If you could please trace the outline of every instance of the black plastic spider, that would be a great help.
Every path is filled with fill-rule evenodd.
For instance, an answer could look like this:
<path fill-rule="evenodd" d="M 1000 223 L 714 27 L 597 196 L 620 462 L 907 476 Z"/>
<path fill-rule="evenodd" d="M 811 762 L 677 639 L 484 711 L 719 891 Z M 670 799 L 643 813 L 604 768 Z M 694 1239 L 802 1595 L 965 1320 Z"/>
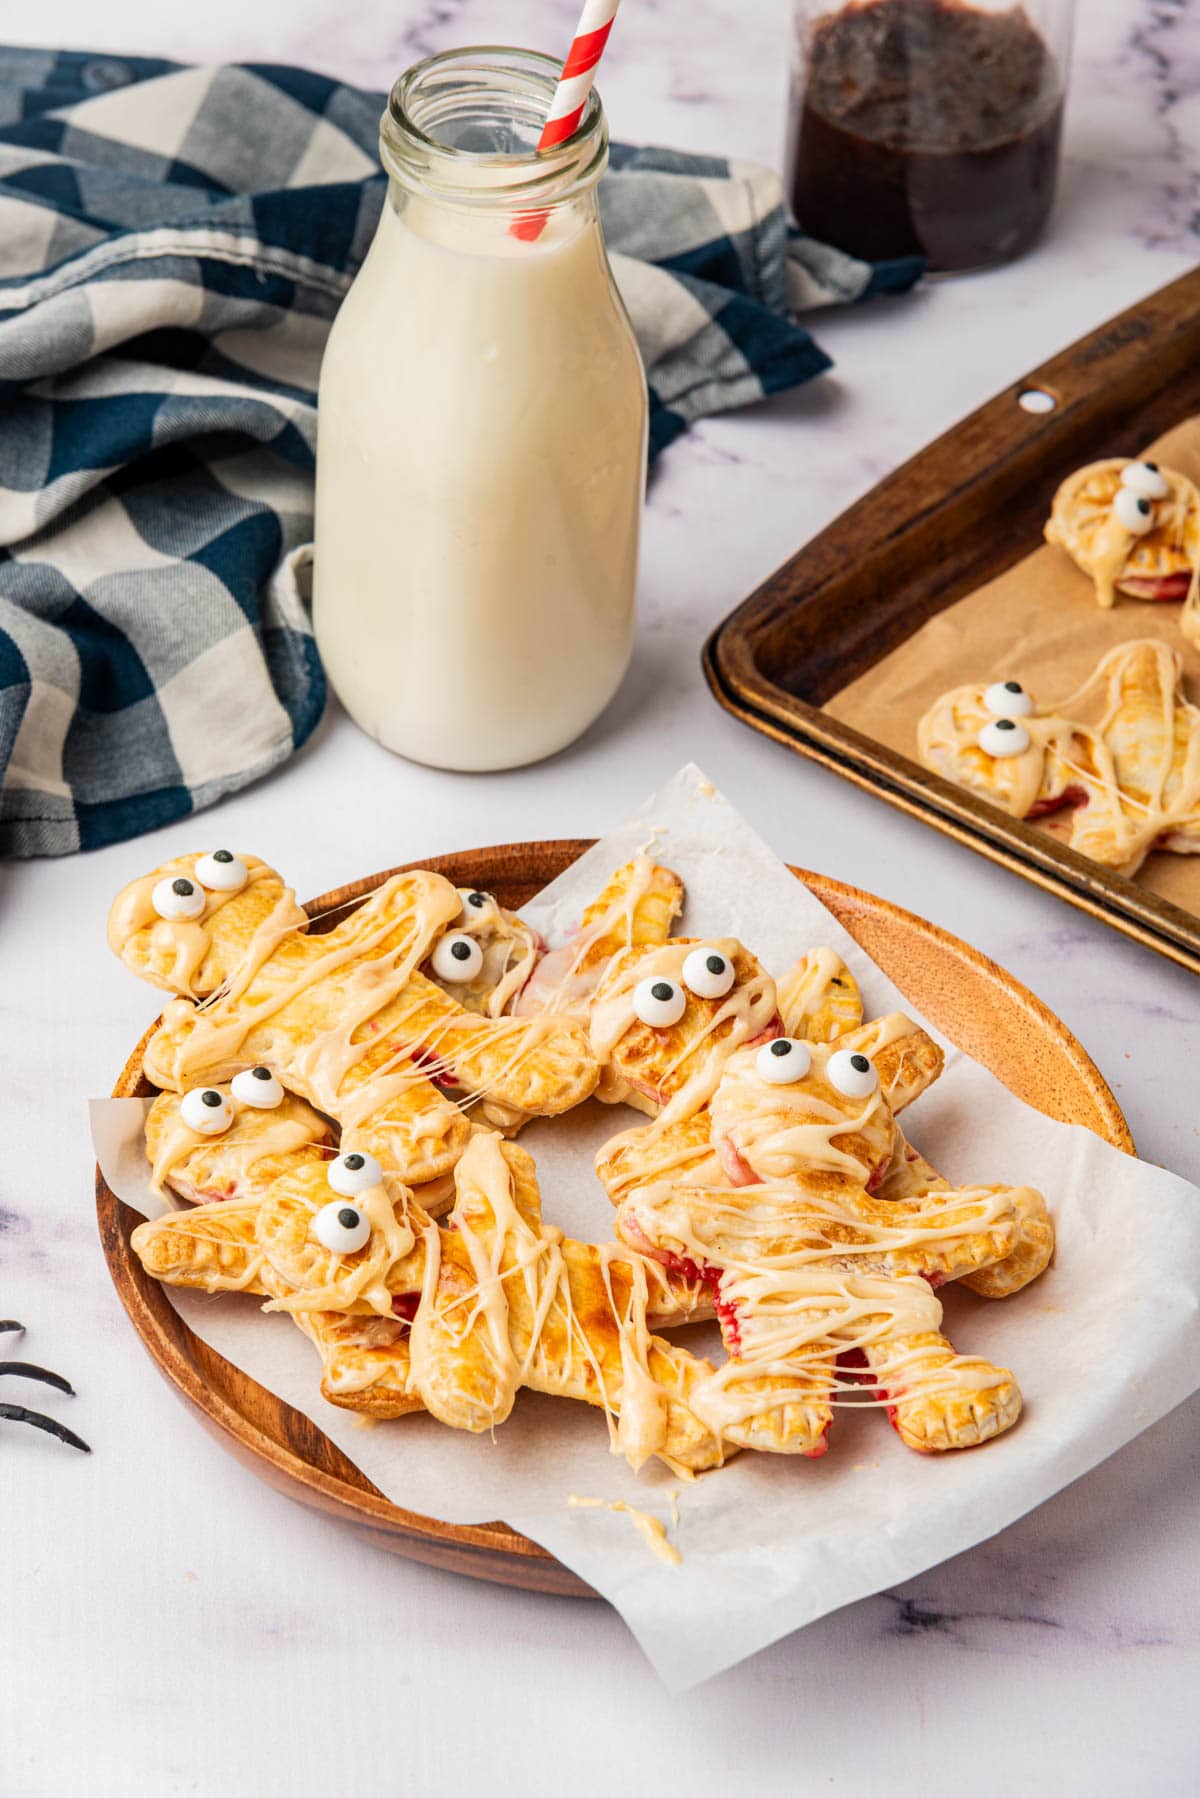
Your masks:
<path fill-rule="evenodd" d="M 89 1445 L 68 1428 L 49 1416 L 20 1405 L 0 1402 L 0 1420 L 23 1422 L 44 1430 L 66 1444 L 86 1453 L 91 1453 Z M 20 1361 L 0 1360 L 0 1375 L 16 1375 L 43 1383 L 73 1397 L 74 1389 L 64 1378 L 38 1365 Z M 24 1325 L 11 1320 L 0 1320 L 0 1334 L 24 1334 Z"/>

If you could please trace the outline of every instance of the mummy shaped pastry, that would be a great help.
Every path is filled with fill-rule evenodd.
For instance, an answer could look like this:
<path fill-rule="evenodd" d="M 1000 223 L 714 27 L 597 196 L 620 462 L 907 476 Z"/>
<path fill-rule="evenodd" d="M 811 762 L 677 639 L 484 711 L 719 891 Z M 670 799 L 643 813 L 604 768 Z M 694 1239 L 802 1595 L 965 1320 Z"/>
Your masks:
<path fill-rule="evenodd" d="M 308 931 L 308 919 L 275 873 L 251 857 L 240 858 L 246 881 L 219 891 L 203 887 L 205 856 L 182 857 L 124 891 L 110 914 L 109 942 L 134 971 L 183 995 L 168 1003 L 145 1055 L 145 1073 L 160 1087 L 180 1091 L 219 1084 L 260 1067 L 336 1122 L 360 1148 L 411 1185 L 447 1175 L 466 1144 L 473 1115 L 512 1130 L 532 1115 L 556 1115 L 589 1095 L 600 1073 L 583 1028 L 566 1017 L 494 1018 L 469 1011 L 418 970 L 439 953 L 455 968 L 459 947 L 476 973 L 481 952 L 476 938 L 460 928 L 465 902 L 453 886 L 437 874 L 422 871 L 392 877 L 324 935 Z M 154 900 L 164 882 L 203 889 L 206 897 L 199 917 L 165 916 Z"/>
<path fill-rule="evenodd" d="M 677 1319 L 661 1269 L 624 1247 L 580 1244 L 543 1225 L 537 1179 L 529 1155 L 490 1132 L 477 1132 L 456 1170 L 452 1230 L 439 1230 L 398 1182 L 364 1187 L 351 1195 L 331 1194 L 328 1164 L 312 1144 L 252 1162 L 242 1170 L 239 1195 L 138 1226 L 132 1244 L 149 1272 L 169 1284 L 252 1293 L 293 1317 L 321 1353 L 323 1394 L 331 1403 L 387 1419 L 424 1407 L 453 1428 L 486 1432 L 506 1420 L 520 1386 L 590 1403 L 607 1413 L 614 1447 L 636 1467 L 655 1455 L 678 1472 L 693 1473 L 719 1464 L 733 1451 L 689 1410 L 688 1393 L 714 1376 L 712 1365 L 653 1335 L 653 1324 Z M 180 1181 L 195 1186 L 187 1157 L 176 1166 Z"/>
<path fill-rule="evenodd" d="M 974 1446 L 1010 1428 L 1020 1413 L 1020 1394 L 1012 1374 L 976 1357 L 958 1355 L 941 1332 L 942 1311 L 932 1286 L 998 1268 L 1010 1269 L 996 1290 L 1013 1290 L 1044 1267 L 1053 1241 L 1043 1201 L 1033 1190 L 989 1186 L 952 1190 L 929 1171 L 936 1188 L 879 1194 L 900 1144 L 893 1114 L 940 1071 L 941 1053 L 923 1032 L 899 1015 L 845 1034 L 832 1044 L 788 1044 L 783 1053 L 742 1048 L 729 1059 L 709 1110 L 709 1155 L 674 1173 L 656 1167 L 647 1179 L 624 1184 L 618 1210 L 618 1236 L 689 1281 L 709 1284 L 730 1358 L 690 1396 L 693 1411 L 726 1439 L 761 1451 L 822 1455 L 839 1392 L 882 1403 L 905 1444 L 922 1452 Z M 771 1073 L 775 1061 L 795 1073 L 789 1081 Z"/>
<path fill-rule="evenodd" d="M 1056 493 L 1045 531 L 1047 541 L 1062 548 L 1094 582 L 1097 601 L 1104 608 L 1112 607 L 1118 594 L 1140 599 L 1185 602 L 1185 635 L 1197 642 L 1197 583 L 1200 578 L 1200 492 L 1188 478 L 1155 462 L 1116 458 L 1087 465 L 1063 482 Z"/>
<path fill-rule="evenodd" d="M 1200 713 L 1181 692 L 1181 658 L 1163 642 L 1141 640 L 1114 647 L 1101 661 L 1091 679 L 1054 713 L 1034 708 L 1019 717 L 998 717 L 990 706 L 997 687 L 965 686 L 943 695 L 919 722 L 918 741 L 921 760 L 938 774 L 983 796 L 1018 818 L 1035 819 L 1070 808 L 1068 842 L 1073 849 L 1130 876 L 1153 850 L 1200 853 Z M 1084 708 L 1099 712 L 1094 723 L 1080 723 L 1070 714 Z"/>

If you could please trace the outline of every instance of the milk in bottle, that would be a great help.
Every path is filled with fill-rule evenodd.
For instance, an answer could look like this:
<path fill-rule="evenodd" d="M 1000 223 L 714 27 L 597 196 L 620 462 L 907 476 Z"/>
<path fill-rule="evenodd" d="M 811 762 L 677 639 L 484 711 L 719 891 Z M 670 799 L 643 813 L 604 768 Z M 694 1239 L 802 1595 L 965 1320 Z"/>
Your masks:
<path fill-rule="evenodd" d="M 584 730 L 617 689 L 631 653 L 640 516 L 645 476 L 647 397 L 640 357 L 606 258 L 593 189 L 608 160 L 606 125 L 594 94 L 575 137 L 543 156 L 532 154 L 559 65 L 533 53 L 488 49 L 437 56 L 401 77 L 390 98 L 380 140 L 389 186 L 374 242 L 332 328 L 320 380 L 314 584 L 314 631 L 330 680 L 352 717 L 384 746 L 422 762 L 464 771 L 511 767 L 552 754 Z"/>

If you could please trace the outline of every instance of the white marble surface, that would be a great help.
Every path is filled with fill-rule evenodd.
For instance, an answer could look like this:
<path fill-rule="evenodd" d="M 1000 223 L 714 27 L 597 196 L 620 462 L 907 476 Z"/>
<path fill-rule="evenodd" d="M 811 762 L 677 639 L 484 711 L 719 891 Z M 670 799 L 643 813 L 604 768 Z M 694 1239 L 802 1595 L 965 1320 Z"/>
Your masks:
<path fill-rule="evenodd" d="M 932 1781 L 963 1794 L 1179 1795 L 1196 1789 L 1198 1398 L 1072 1489 L 988 1544 L 895 1591 L 835 1615 L 686 1697 L 668 1702 L 612 1612 L 490 1588 L 389 1559 L 272 1494 L 195 1427 L 135 1345 L 96 1248 L 83 1096 L 106 1087 L 153 1005 L 104 953 L 107 897 L 194 829 L 63 863 L 2 867 L 0 1310 L 31 1325 L 24 1351 L 72 1374 L 80 1396 L 60 1409 L 96 1446 L 86 1462 L 31 1433 L 0 1426 L 4 1668 L 0 1684 L 0 1795 L 107 1793 L 544 1792 L 676 1787 L 696 1793 L 923 1792 Z M 1200 1181 L 1195 1072 L 1200 1033 L 1194 979 L 734 724 L 707 697 L 696 658 L 707 630 L 784 556 L 923 442 L 1050 352 L 1195 262 L 1200 191 L 1200 20 L 1166 0 L 1083 0 L 1061 203 L 1044 247 L 1011 268 L 818 322 L 836 375 L 753 413 L 707 422 L 670 451 L 650 495 L 637 665 L 610 711 L 578 746 L 542 768 L 491 778 L 449 777 L 390 760 L 332 709 L 315 742 L 282 774 L 221 807 L 209 830 L 278 861 L 309 892 L 383 864 L 476 842 L 599 831 L 684 759 L 696 757 L 783 854 L 891 896 L 969 938 L 1037 990 L 1077 1032 L 1117 1089 L 1144 1154 Z M 350 10 L 332 0 L 212 0 L 184 11 L 134 0 L 7 0 L 0 23 L 6 38 L 191 58 L 299 60 L 375 87 L 423 51 L 491 38 L 555 47 L 569 35 L 576 0 L 432 0 Z M 629 0 L 606 62 L 604 94 L 617 135 L 776 159 L 783 129 L 785 0 Z"/>

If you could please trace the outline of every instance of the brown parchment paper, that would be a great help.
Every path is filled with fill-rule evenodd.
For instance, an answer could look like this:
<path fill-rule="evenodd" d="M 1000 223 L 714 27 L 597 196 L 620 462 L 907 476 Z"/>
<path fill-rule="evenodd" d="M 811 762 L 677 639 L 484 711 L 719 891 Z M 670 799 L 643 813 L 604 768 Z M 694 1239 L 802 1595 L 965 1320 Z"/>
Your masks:
<path fill-rule="evenodd" d="M 1109 647 L 1134 639 L 1155 637 L 1182 653 L 1185 693 L 1200 704 L 1200 654 L 1183 640 L 1179 627 L 1182 605 L 1123 599 L 1109 612 L 1098 607 L 1092 583 L 1060 549 L 1046 545 L 922 626 L 912 637 L 826 703 L 826 713 L 918 763 L 917 725 L 924 712 L 946 690 L 975 681 L 1020 680 L 1041 708 L 1051 709 L 1082 685 Z M 1139 885 L 1200 916 L 1200 857 L 1155 852 L 1136 876 Z M 1148 456 L 1200 483 L 1200 417 L 1191 418 L 1143 449 L 1131 446 L 1129 454 Z M 1068 826 L 1051 818 L 1038 827 L 1062 838 Z M 995 529 L 1004 530 L 1004 516 L 996 517 Z M 1088 722 L 1088 711 L 1071 713 Z"/>

